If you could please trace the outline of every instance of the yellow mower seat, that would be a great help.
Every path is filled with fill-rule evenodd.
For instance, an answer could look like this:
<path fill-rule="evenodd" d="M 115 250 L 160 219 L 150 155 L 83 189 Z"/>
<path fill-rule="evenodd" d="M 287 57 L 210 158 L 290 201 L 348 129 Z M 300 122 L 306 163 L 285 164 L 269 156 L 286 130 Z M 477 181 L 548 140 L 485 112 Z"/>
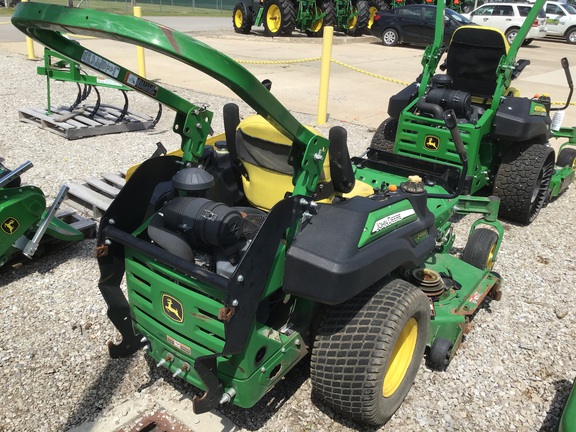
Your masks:
<path fill-rule="evenodd" d="M 292 142 L 262 117 L 257 114 L 246 118 L 239 123 L 236 131 L 235 150 L 242 169 L 241 181 L 245 196 L 252 205 L 267 212 L 280 200 L 293 191 L 293 167 L 287 163 Z M 348 192 L 342 192 L 335 189 L 332 181 L 329 154 L 324 161 L 323 172 L 314 198 L 319 202 L 332 202 L 335 196 L 342 196 L 346 197 L 358 195 L 367 196 L 373 193 L 373 188 L 366 184 L 356 180 L 352 189 Z M 306 127 L 312 132 L 319 135 L 321 134 L 311 127 Z"/>

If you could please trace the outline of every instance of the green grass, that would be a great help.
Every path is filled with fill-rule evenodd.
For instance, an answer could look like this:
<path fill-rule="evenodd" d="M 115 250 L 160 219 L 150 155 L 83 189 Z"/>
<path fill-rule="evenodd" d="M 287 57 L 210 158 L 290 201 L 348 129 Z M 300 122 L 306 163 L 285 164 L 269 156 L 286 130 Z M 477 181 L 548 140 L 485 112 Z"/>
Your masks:
<path fill-rule="evenodd" d="M 172 6 L 170 0 L 163 0 L 163 4 L 137 3 L 142 9 L 142 16 L 195 16 L 218 17 L 231 17 L 231 10 L 221 10 L 202 8 L 194 8 L 187 6 L 176 5 Z M 88 7 L 92 9 L 101 10 L 123 15 L 133 15 L 132 7 L 130 2 L 122 1 L 84 0 L 79 7 L 81 8 Z M 8 8 L 0 7 L 0 16 L 7 16 L 12 15 L 14 8 Z M 65 5 L 69 3 L 65 0 L 41 0 L 42 3 Z M 75 6 L 79 5 L 79 1 L 74 1 Z"/>

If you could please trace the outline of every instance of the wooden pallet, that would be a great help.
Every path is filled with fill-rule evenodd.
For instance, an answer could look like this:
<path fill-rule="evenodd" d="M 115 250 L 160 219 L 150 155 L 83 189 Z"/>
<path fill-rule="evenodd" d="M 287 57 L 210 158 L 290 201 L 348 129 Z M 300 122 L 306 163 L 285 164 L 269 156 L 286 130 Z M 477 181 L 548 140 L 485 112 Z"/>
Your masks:
<path fill-rule="evenodd" d="M 99 219 L 107 209 L 113 200 L 118 194 L 125 183 L 125 179 L 123 175 L 119 174 L 107 174 L 100 178 L 90 178 L 85 180 L 85 183 L 80 184 L 74 183 L 68 183 L 69 190 L 66 198 L 64 204 L 76 210 L 85 216 L 95 219 Z"/>
<path fill-rule="evenodd" d="M 154 119 L 150 116 L 129 111 L 121 122 L 115 122 L 121 114 L 122 109 L 108 105 L 104 106 L 101 105 L 98 111 L 92 116 L 94 106 L 82 106 L 71 111 L 66 107 L 52 107 L 50 115 L 43 108 L 25 108 L 19 110 L 19 119 L 23 122 L 30 123 L 71 140 L 93 136 L 149 129 L 154 126 Z"/>

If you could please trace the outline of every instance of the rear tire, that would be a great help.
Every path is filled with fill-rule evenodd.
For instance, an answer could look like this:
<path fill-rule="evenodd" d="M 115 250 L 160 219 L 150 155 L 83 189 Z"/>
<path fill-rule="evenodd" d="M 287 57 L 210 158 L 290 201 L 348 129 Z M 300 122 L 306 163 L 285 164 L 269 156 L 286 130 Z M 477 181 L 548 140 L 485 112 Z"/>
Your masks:
<path fill-rule="evenodd" d="M 535 144 L 513 144 L 504 155 L 496 176 L 494 184 L 494 192 L 501 200 L 499 216 L 505 219 L 523 224 L 528 224 L 532 222 L 546 202 L 549 195 L 549 185 L 554 169 L 554 152 L 552 148 L 543 144 L 533 143 Z"/>
<path fill-rule="evenodd" d="M 476 228 L 469 237 L 462 256 L 463 261 L 476 267 L 482 270 L 487 269 L 492 270 L 495 262 L 494 259 L 494 253 L 498 240 L 498 234 L 490 229 L 484 228 Z"/>
<path fill-rule="evenodd" d="M 399 41 L 399 36 L 396 30 L 392 29 L 393 28 L 388 28 L 383 31 L 381 38 L 382 39 L 382 43 L 386 46 L 394 46 L 398 45 Z"/>
<path fill-rule="evenodd" d="M 398 119 L 392 118 L 388 118 L 382 122 L 376 131 L 371 141 L 370 148 L 382 151 L 390 152 L 394 152 L 395 138 L 398 126 Z"/>
<path fill-rule="evenodd" d="M 518 31 L 519 29 L 514 27 L 509 29 L 505 32 L 505 36 L 510 46 L 512 44 L 518 33 Z"/>
<path fill-rule="evenodd" d="M 351 18 L 347 22 L 347 34 L 353 36 L 361 36 L 366 30 L 368 23 L 370 15 L 368 3 L 366 0 L 358 0 L 353 7 L 353 11 L 358 15 Z"/>
<path fill-rule="evenodd" d="M 522 44 L 522 46 L 526 46 L 530 45 L 533 41 L 533 39 L 525 39 Z"/>
<path fill-rule="evenodd" d="M 473 4 L 467 2 L 461 5 L 461 13 L 466 14 L 472 12 L 473 8 Z"/>
<path fill-rule="evenodd" d="M 238 2 L 234 8 L 233 13 L 233 26 L 236 33 L 246 34 L 250 33 L 253 22 L 253 18 L 251 13 L 247 9 L 246 5 L 242 2 Z"/>
<path fill-rule="evenodd" d="M 357 296 L 344 303 L 330 307 L 323 318 L 316 336 L 311 359 L 311 378 L 314 391 L 330 406 L 355 420 L 375 425 L 385 424 L 399 407 L 409 391 L 419 368 L 426 347 L 430 318 L 429 300 L 421 290 L 404 280 L 390 278 L 367 289 Z"/>
<path fill-rule="evenodd" d="M 336 22 L 336 12 L 335 7 L 333 2 L 329 0 L 325 0 L 322 4 L 318 12 L 324 14 L 323 18 L 313 22 L 310 30 L 306 30 L 306 34 L 311 37 L 319 37 L 323 36 L 323 31 L 326 26 L 330 26 L 334 27 Z"/>
<path fill-rule="evenodd" d="M 369 13 L 369 18 L 368 23 L 366 28 L 368 34 L 373 24 L 374 17 L 377 12 L 380 11 L 388 10 L 389 8 L 387 4 L 384 0 L 368 0 L 367 3 L 368 3 Z"/>
<path fill-rule="evenodd" d="M 566 34 L 566 41 L 571 44 L 576 44 L 576 28 L 572 28 L 568 30 Z"/>
<path fill-rule="evenodd" d="M 570 166 L 572 169 L 576 169 L 576 149 L 572 148 L 563 148 L 560 152 L 557 159 L 556 164 L 557 166 L 562 167 Z"/>
<path fill-rule="evenodd" d="M 264 13 L 264 31 L 265 35 L 270 37 L 279 36 L 290 36 L 295 28 L 296 22 L 296 11 L 293 4 L 290 0 L 271 0 L 266 6 Z"/>

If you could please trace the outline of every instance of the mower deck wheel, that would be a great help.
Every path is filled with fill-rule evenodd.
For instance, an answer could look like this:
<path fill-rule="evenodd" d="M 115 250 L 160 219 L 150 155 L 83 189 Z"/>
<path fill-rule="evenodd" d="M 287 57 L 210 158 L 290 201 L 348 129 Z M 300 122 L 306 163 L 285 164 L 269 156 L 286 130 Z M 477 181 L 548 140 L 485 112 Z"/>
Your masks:
<path fill-rule="evenodd" d="M 446 369 L 449 363 L 450 357 L 451 352 L 453 347 L 453 343 L 447 339 L 440 337 L 436 337 L 434 341 L 427 356 L 428 364 L 432 369 L 441 371 Z"/>
<path fill-rule="evenodd" d="M 505 219 L 523 224 L 528 224 L 533 221 L 548 199 L 550 182 L 554 169 L 554 150 L 545 144 L 537 143 L 514 143 L 503 157 L 494 182 L 494 192 L 501 200 L 499 216 Z"/>
<path fill-rule="evenodd" d="M 572 168 L 572 169 L 576 169 L 576 149 L 572 148 L 563 148 L 560 152 L 556 161 L 556 165 L 560 167 L 564 167 L 568 166 Z"/>
<path fill-rule="evenodd" d="M 328 309 L 317 331 L 311 358 L 311 378 L 314 391 L 332 408 L 356 420 L 375 425 L 385 424 L 398 408 L 408 393 L 419 368 L 426 347 L 430 316 L 429 300 L 422 291 L 403 279 L 389 278 L 365 290 L 351 300 Z"/>
<path fill-rule="evenodd" d="M 490 229 L 482 228 L 477 228 L 470 235 L 467 242 L 462 256 L 462 260 L 482 270 L 487 269 L 492 270 L 495 262 L 494 259 L 494 253 L 498 240 L 498 234 Z"/>

